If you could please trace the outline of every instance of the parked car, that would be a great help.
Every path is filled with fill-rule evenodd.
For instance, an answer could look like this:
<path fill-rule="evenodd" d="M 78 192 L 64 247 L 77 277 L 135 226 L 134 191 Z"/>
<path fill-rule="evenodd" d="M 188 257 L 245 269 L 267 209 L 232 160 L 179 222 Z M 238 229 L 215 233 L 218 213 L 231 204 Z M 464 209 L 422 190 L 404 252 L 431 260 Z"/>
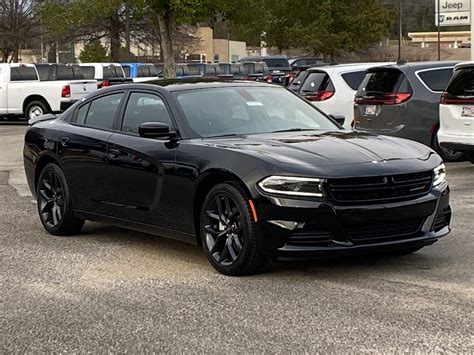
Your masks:
<path fill-rule="evenodd" d="M 243 64 L 237 63 L 219 63 L 218 65 L 220 66 L 223 71 L 224 75 L 231 76 L 235 79 L 240 79 L 242 80 L 247 79 L 248 73 L 248 72 Z"/>
<path fill-rule="evenodd" d="M 457 64 L 454 68 L 453 75 L 446 89 L 441 97 L 440 109 L 440 127 L 438 133 L 438 137 L 441 147 L 454 151 L 463 152 L 470 161 L 474 164 L 474 61 Z"/>
<path fill-rule="evenodd" d="M 61 81 L 63 85 L 61 104 L 61 110 L 63 111 L 77 101 L 97 90 L 97 80 L 85 80 L 82 69 L 79 65 L 75 64 L 41 63 L 43 64 L 35 64 L 41 82 L 42 81 Z"/>
<path fill-rule="evenodd" d="M 454 65 L 458 62 L 415 62 L 413 63 L 397 64 L 369 69 L 355 97 L 354 114 L 354 126 L 357 130 L 401 137 L 417 141 L 431 147 L 439 153 L 445 161 L 456 161 L 462 159 L 462 153 L 440 147 L 437 137 L 439 126 L 439 105 L 441 96 L 451 77 Z"/>
<path fill-rule="evenodd" d="M 273 80 L 269 68 L 265 62 L 242 62 L 242 66 L 243 65 L 247 74 L 243 78 L 244 80 L 257 81 L 265 81 L 272 84 Z"/>
<path fill-rule="evenodd" d="M 252 56 L 246 57 L 239 59 L 239 63 L 256 62 L 263 62 L 267 65 L 269 72 L 265 81 L 269 82 L 271 78 L 271 82 L 286 86 L 293 78 L 292 68 L 291 68 L 286 56 L 279 55 L 277 56 Z"/>
<path fill-rule="evenodd" d="M 328 114 L 336 115 L 345 117 L 344 127 L 350 130 L 354 115 L 354 96 L 360 84 L 364 78 L 366 69 L 374 66 L 388 64 L 386 63 L 361 63 L 357 64 L 350 64 L 323 66 L 315 68 L 311 68 L 300 72 L 289 85 L 289 89 L 297 93 L 311 102 L 316 106 Z"/>
<path fill-rule="evenodd" d="M 78 100 L 83 97 L 82 91 L 89 93 L 92 91 L 90 87 L 91 83 L 95 85 L 95 81 L 84 81 L 80 82 L 64 80 L 58 81 L 40 81 L 36 67 L 32 64 L 15 64 L 0 64 L 0 115 L 5 116 L 18 116 L 22 115 L 28 119 L 48 113 L 53 112 L 61 112 L 71 105 L 71 103 Z"/>
<path fill-rule="evenodd" d="M 154 64 L 142 63 L 121 63 L 122 68 L 124 72 L 125 77 L 132 78 L 133 82 L 143 82 L 157 80 L 159 72 L 158 71 Z"/>
<path fill-rule="evenodd" d="M 299 70 L 299 68 L 303 67 L 321 65 L 321 64 L 325 64 L 322 57 L 298 57 L 296 58 L 292 58 L 288 60 L 289 63 L 292 70 L 295 71 Z"/>
<path fill-rule="evenodd" d="M 167 81 L 107 88 L 96 92 L 55 119 L 51 117 L 32 120 L 25 136 L 24 159 L 27 182 L 37 201 L 39 218 L 46 231 L 54 235 L 72 235 L 80 232 L 85 220 L 101 221 L 194 243 L 201 245 L 209 261 L 219 272 L 230 275 L 242 275 L 257 272 L 267 265 L 270 256 L 303 257 L 355 253 L 409 253 L 431 244 L 448 233 L 450 220 L 449 191 L 442 159 L 429 148 L 415 142 L 394 138 L 347 131 L 306 101 L 282 87 L 263 83 L 210 81 L 189 83 L 183 82 L 162 87 Z"/>
<path fill-rule="evenodd" d="M 195 78 L 193 79 L 201 78 L 202 76 L 198 67 L 192 67 L 190 68 L 187 64 L 183 63 L 178 63 L 175 68 L 176 70 L 176 75 L 177 79 L 178 79 Z"/>
<path fill-rule="evenodd" d="M 97 80 L 97 88 L 104 88 L 110 86 L 133 82 L 132 78 L 127 78 L 124 73 L 122 66 L 118 63 L 80 63 L 81 68 L 85 79 L 93 79 Z"/>

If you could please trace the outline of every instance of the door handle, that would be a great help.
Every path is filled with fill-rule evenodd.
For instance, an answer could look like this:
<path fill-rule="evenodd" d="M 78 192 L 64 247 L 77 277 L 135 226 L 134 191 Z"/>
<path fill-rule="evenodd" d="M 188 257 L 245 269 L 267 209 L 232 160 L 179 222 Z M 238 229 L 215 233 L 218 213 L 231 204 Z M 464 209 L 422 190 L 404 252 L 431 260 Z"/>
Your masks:
<path fill-rule="evenodd" d="M 67 147 L 69 143 L 70 138 L 68 137 L 61 137 L 60 141 L 62 146 L 63 147 Z"/>
<path fill-rule="evenodd" d="M 111 159 L 115 159 L 119 157 L 120 153 L 121 152 L 117 149 L 113 149 L 113 148 L 108 150 L 108 154 Z"/>

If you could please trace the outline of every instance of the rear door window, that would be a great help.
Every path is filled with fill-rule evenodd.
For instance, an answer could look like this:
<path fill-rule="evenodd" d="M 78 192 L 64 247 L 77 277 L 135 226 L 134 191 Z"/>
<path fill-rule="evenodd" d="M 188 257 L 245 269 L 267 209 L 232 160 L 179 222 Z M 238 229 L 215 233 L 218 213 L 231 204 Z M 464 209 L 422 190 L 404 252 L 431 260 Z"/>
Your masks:
<path fill-rule="evenodd" d="M 440 92 L 444 91 L 452 75 L 453 68 L 444 68 L 442 69 L 437 69 L 429 70 L 418 72 L 419 77 L 428 88 L 432 91 Z"/>
<path fill-rule="evenodd" d="M 466 68 L 460 69 L 455 71 L 453 77 L 446 90 L 450 95 L 455 96 L 474 97 L 474 67 L 472 68 Z"/>
<path fill-rule="evenodd" d="M 345 73 L 341 75 L 343 79 L 349 87 L 353 90 L 357 90 L 359 87 L 365 76 L 365 70 L 363 71 L 359 71 L 347 73 Z"/>
<path fill-rule="evenodd" d="M 330 79 L 328 74 L 324 72 L 309 72 L 306 79 L 301 87 L 301 93 L 312 93 L 318 91 L 330 90 L 332 86 L 332 83 Z"/>
<path fill-rule="evenodd" d="M 21 66 L 17 67 L 11 67 L 11 81 L 27 81 L 38 80 L 38 76 L 35 67 L 24 66 Z"/>

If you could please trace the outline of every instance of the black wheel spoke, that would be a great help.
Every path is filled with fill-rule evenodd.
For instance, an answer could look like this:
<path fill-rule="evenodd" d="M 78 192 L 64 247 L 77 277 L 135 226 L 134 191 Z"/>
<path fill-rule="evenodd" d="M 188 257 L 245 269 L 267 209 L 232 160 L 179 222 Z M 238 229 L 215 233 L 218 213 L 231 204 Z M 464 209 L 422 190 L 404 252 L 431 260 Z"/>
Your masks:
<path fill-rule="evenodd" d="M 52 170 L 45 172 L 41 179 L 40 186 L 45 187 L 39 189 L 38 200 L 39 211 L 42 218 L 43 222 L 51 227 L 56 227 L 61 223 L 64 213 L 64 199 L 63 192 L 64 190 L 62 181 L 59 175 Z"/>
<path fill-rule="evenodd" d="M 212 218 L 216 220 L 220 220 L 220 219 L 219 215 L 213 212 L 209 211 L 206 212 L 209 217 Z"/>
<path fill-rule="evenodd" d="M 242 245 L 240 241 L 239 236 L 236 234 L 234 234 L 233 237 L 234 244 L 235 244 L 239 252 L 242 250 Z"/>
<path fill-rule="evenodd" d="M 42 189 L 41 191 L 40 189 L 40 194 L 44 200 L 45 202 L 49 202 L 53 201 L 53 197 L 48 196 L 47 192 L 45 191 L 47 190 Z"/>
<path fill-rule="evenodd" d="M 214 246 L 213 246 L 211 250 L 210 251 L 212 255 L 222 249 L 223 245 L 225 246 L 225 243 L 226 239 L 225 234 L 220 234 L 215 240 Z M 221 253 L 222 255 L 222 250 Z"/>
<path fill-rule="evenodd" d="M 221 231 L 214 228 L 214 226 L 210 225 L 206 225 L 205 228 L 205 230 L 215 237 L 217 237 L 222 234 L 224 234 L 227 232 L 225 231 Z"/>
<path fill-rule="evenodd" d="M 230 206 L 230 202 L 228 197 L 226 196 L 224 196 L 225 212 L 225 213 L 229 219 L 232 212 L 232 210 Z"/>
<path fill-rule="evenodd" d="M 222 203 L 221 198 L 222 197 L 218 196 L 216 198 L 216 204 L 218 213 L 220 220 L 224 221 L 224 216 Z"/>
<path fill-rule="evenodd" d="M 44 179 L 42 181 L 43 186 L 49 191 L 52 191 L 52 187 L 49 182 Z"/>
<path fill-rule="evenodd" d="M 57 216 L 57 207 L 58 206 L 54 205 L 51 211 L 52 217 L 52 222 L 55 227 L 59 222 L 59 220 Z"/>
<path fill-rule="evenodd" d="M 231 258 L 233 262 L 234 261 L 238 258 L 238 256 L 237 254 L 233 248 L 232 243 L 232 239 L 228 238 L 230 239 L 227 239 L 226 247 Z"/>
<path fill-rule="evenodd" d="M 229 252 L 229 249 L 227 248 L 227 244 L 228 243 L 224 244 L 224 247 L 222 251 L 219 256 L 218 262 L 221 263 L 225 261 L 228 256 Z"/>

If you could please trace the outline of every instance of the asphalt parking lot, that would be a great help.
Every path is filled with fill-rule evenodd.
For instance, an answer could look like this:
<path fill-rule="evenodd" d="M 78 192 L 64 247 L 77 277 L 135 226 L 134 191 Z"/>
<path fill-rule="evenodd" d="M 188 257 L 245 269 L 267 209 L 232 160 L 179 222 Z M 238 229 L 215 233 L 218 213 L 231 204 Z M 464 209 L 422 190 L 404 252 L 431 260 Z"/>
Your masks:
<path fill-rule="evenodd" d="M 474 352 L 474 247 L 474 166 L 466 162 L 447 165 L 453 211 L 452 233 L 437 243 L 414 254 L 397 258 L 355 258 L 336 260 L 277 263 L 271 273 L 241 278 L 226 277 L 213 270 L 198 247 L 105 225 L 88 222 L 82 235 L 71 237 L 52 237 L 43 230 L 37 217 L 35 204 L 26 187 L 22 169 L 22 142 L 25 126 L 1 124 L 0 129 L 0 216 L 2 308 L 1 324 L 2 336 L 1 352 L 137 352 L 148 351 L 187 352 L 352 352 Z"/>

